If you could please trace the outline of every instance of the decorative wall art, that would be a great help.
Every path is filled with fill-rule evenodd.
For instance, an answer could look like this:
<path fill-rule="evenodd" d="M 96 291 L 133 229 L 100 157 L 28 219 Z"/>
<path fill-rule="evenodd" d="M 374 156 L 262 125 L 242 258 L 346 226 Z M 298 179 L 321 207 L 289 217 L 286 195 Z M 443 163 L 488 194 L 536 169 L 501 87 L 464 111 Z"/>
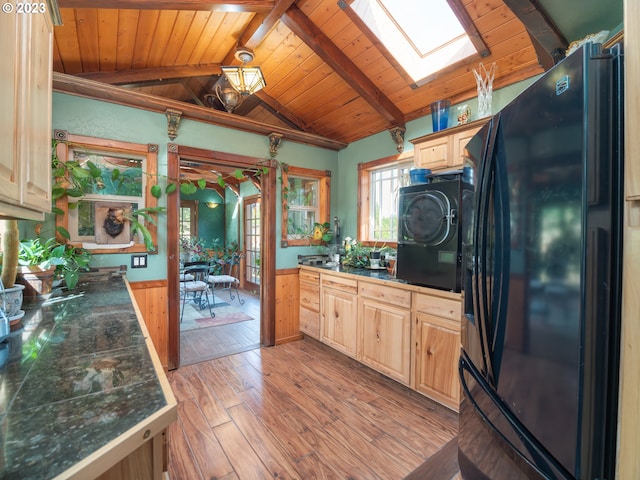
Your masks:
<path fill-rule="evenodd" d="M 131 241 L 130 224 L 125 216 L 132 211 L 131 204 L 111 202 L 95 202 L 95 236 L 97 244 L 127 244 Z"/>

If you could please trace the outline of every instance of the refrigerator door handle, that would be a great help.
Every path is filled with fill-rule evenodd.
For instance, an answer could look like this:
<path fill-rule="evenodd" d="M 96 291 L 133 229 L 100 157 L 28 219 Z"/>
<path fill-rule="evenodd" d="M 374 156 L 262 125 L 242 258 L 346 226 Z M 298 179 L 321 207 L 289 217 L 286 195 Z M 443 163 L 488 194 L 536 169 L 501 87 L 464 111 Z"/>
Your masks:
<path fill-rule="evenodd" d="M 494 157 L 495 153 L 497 133 L 500 126 L 500 112 L 492 120 L 492 126 L 489 132 L 483 160 L 480 165 L 478 195 L 476 206 L 477 220 L 475 226 L 473 245 L 473 250 L 474 263 L 472 291 L 474 307 L 477 319 L 478 331 L 480 337 L 484 366 L 486 373 L 490 379 L 494 377 L 491 359 L 491 334 L 490 318 L 491 313 L 489 299 L 487 265 L 488 261 L 486 253 L 488 241 L 487 237 L 488 217 L 490 209 L 490 200 L 494 187 L 492 180 L 495 163 Z"/>

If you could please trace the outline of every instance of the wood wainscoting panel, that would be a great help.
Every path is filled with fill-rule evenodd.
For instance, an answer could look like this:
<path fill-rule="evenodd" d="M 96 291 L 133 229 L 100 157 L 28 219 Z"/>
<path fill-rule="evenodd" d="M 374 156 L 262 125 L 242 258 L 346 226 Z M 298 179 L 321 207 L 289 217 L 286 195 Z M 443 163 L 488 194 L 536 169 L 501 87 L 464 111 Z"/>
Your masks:
<path fill-rule="evenodd" d="M 275 306 L 275 329 L 276 345 L 302 339 L 302 335 L 299 326 L 299 304 L 300 300 L 299 287 L 299 273 L 297 268 L 293 269 L 282 269 L 276 271 Z"/>
<path fill-rule="evenodd" d="M 130 282 L 131 288 L 152 340 L 154 346 L 164 369 L 168 370 L 168 305 L 167 280 L 154 280 L 152 281 Z"/>

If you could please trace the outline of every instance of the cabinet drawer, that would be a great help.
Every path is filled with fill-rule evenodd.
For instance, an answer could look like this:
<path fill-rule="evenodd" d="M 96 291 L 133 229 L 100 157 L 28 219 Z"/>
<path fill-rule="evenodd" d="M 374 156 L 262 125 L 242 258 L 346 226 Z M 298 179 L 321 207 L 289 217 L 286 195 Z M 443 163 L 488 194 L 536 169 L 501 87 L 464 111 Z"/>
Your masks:
<path fill-rule="evenodd" d="M 416 311 L 425 313 L 457 321 L 461 321 L 461 300 L 446 299 L 444 298 L 418 293 L 415 299 L 415 307 Z"/>
<path fill-rule="evenodd" d="M 357 281 L 337 276 L 329 275 L 321 275 L 322 287 L 328 287 L 338 289 L 346 293 L 357 294 Z"/>
<path fill-rule="evenodd" d="M 372 283 L 362 282 L 359 282 L 359 292 L 361 296 L 373 299 L 400 307 L 410 308 L 411 304 L 411 292 L 407 290 Z"/>
<path fill-rule="evenodd" d="M 319 312 L 319 290 L 318 285 L 312 285 L 301 283 L 300 286 L 300 307 Z"/>
<path fill-rule="evenodd" d="M 320 272 L 311 272 L 307 270 L 300 270 L 299 273 L 299 280 L 302 282 L 313 283 L 317 285 L 319 285 L 320 276 Z"/>

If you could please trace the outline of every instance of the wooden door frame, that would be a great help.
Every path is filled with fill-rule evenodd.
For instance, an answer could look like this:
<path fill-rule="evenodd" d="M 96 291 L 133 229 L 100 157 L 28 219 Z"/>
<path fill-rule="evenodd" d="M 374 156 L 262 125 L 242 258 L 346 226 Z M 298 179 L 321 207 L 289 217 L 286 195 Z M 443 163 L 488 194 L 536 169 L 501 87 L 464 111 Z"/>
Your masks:
<path fill-rule="evenodd" d="M 269 169 L 268 173 L 260 175 L 260 184 L 262 193 L 261 210 L 261 235 L 260 312 L 261 316 L 260 341 L 263 346 L 275 346 L 275 264 L 276 242 L 266 240 L 276 238 L 276 181 L 277 174 L 275 161 L 265 165 L 264 159 L 253 157 L 209 150 L 170 143 L 167 147 L 167 174 L 169 178 L 180 178 L 180 168 L 181 158 L 217 165 L 231 166 L 241 169 L 253 169 L 259 163 Z M 178 215 L 180 203 L 180 195 L 167 195 L 167 258 L 168 322 L 168 370 L 179 368 L 180 357 L 179 288 L 179 253 L 178 242 L 173 240 L 178 238 Z"/>

